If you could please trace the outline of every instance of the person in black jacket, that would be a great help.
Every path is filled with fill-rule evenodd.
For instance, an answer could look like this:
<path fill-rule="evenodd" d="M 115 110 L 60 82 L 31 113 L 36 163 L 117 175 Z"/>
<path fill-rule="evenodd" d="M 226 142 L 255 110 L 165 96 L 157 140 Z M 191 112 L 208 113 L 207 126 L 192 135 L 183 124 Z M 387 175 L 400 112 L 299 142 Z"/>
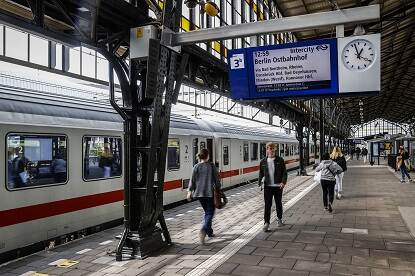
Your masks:
<path fill-rule="evenodd" d="M 273 197 L 276 203 L 277 219 L 278 217 L 277 223 L 279 227 L 283 226 L 282 217 L 283 213 L 282 200 L 283 189 L 287 182 L 287 172 L 284 159 L 276 155 L 276 148 L 275 144 L 271 143 L 267 143 L 266 148 L 267 157 L 263 158 L 260 162 L 259 179 L 259 186 L 264 185 L 264 199 L 265 203 L 264 214 L 264 225 L 263 229 L 265 233 L 269 230 L 272 202 Z"/>

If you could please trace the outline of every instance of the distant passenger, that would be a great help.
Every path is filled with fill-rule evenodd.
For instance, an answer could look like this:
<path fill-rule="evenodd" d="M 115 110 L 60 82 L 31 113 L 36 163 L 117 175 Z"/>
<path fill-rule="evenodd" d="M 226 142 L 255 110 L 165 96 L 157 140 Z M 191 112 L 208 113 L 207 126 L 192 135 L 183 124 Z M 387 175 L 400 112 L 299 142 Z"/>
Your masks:
<path fill-rule="evenodd" d="M 332 160 L 330 160 L 330 153 L 324 153 L 322 157 L 322 161 L 316 169 L 316 172 L 321 171 L 321 184 L 323 192 L 323 202 L 325 210 L 327 210 L 331 213 L 333 210 L 334 193 L 336 181 L 336 175 L 337 175 L 343 172 L 342 168 L 338 164 Z"/>
<path fill-rule="evenodd" d="M 356 159 L 359 160 L 360 152 L 361 154 L 361 149 L 358 147 L 357 146 L 355 152 L 356 150 Z"/>
<path fill-rule="evenodd" d="M 334 161 L 341 167 L 343 172 L 340 173 L 335 176 L 336 182 L 335 188 L 336 198 L 340 200 L 342 196 L 343 191 L 342 190 L 342 182 L 345 170 L 346 172 L 347 170 L 347 163 L 345 158 L 341 151 L 340 147 L 334 147 L 331 155 L 330 158 Z"/>
<path fill-rule="evenodd" d="M 355 149 L 353 146 L 350 151 L 351 159 L 353 160 L 354 159 Z"/>
<path fill-rule="evenodd" d="M 63 155 L 59 152 L 58 152 L 52 162 L 51 166 L 51 170 L 53 174 L 55 183 L 62 183 L 66 182 L 67 178 L 67 164 L 66 160 L 63 159 Z"/>
<path fill-rule="evenodd" d="M 282 199 L 283 190 L 287 182 L 287 172 L 284 159 L 282 157 L 276 156 L 276 145 L 270 142 L 266 146 L 266 152 L 267 156 L 260 161 L 259 181 L 259 185 L 264 184 L 264 199 L 265 203 L 264 214 L 264 225 L 263 229 L 266 233 L 269 229 L 272 203 L 273 197 L 276 204 L 277 219 L 277 223 L 278 227 L 279 227 L 284 225 L 282 219 L 283 212 Z"/>
<path fill-rule="evenodd" d="M 406 151 L 405 150 L 403 146 L 400 146 L 399 151 L 397 157 L 396 166 L 397 170 L 399 169 L 402 175 L 401 183 L 404 183 L 405 181 L 405 174 L 408 178 L 410 183 L 412 180 L 408 172 L 409 166 L 409 153 Z"/>
<path fill-rule="evenodd" d="M 104 151 L 99 161 L 99 167 L 103 169 L 104 170 L 104 174 L 103 177 L 105 178 L 113 176 L 112 175 L 112 173 L 113 157 L 109 147 L 107 145 L 105 148 L 104 146 Z"/>
<path fill-rule="evenodd" d="M 202 149 L 198 155 L 199 163 L 194 166 L 188 188 L 187 199 L 190 201 L 192 197 L 199 200 L 204 211 L 204 222 L 199 234 L 200 243 L 204 245 L 206 235 L 209 237 L 214 237 L 212 226 L 212 221 L 215 213 L 214 198 L 214 189 L 220 189 L 221 185 L 217 169 L 213 163 L 209 162 L 209 151 L 206 149 Z"/>
<path fill-rule="evenodd" d="M 13 165 L 14 184 L 15 188 L 23 187 L 24 186 L 28 183 L 29 179 L 29 175 L 27 170 L 27 166 L 29 162 L 29 161 L 23 154 L 23 150 L 20 146 L 15 148 L 15 153 L 16 157 L 14 158 L 12 163 Z"/>
<path fill-rule="evenodd" d="M 363 148 L 361 153 L 364 161 L 364 164 L 366 164 L 367 159 L 368 151 L 365 146 L 364 148 Z"/>

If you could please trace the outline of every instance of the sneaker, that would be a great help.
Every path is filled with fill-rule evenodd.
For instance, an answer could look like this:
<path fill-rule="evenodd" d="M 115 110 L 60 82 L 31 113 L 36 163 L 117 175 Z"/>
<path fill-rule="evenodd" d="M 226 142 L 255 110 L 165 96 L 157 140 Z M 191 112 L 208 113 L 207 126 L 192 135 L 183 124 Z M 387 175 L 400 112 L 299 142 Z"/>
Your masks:
<path fill-rule="evenodd" d="M 206 235 L 210 238 L 213 238 L 217 236 L 213 233 L 209 235 Z"/>
<path fill-rule="evenodd" d="M 326 205 L 324 208 L 325 211 L 328 211 L 328 207 Z"/>
<path fill-rule="evenodd" d="M 336 199 L 340 200 L 338 199 L 340 199 L 339 193 L 336 193 Z"/>
<path fill-rule="evenodd" d="M 205 239 L 206 235 L 205 231 L 201 230 L 199 234 L 199 236 L 200 244 L 204 245 L 205 243 Z"/>
<path fill-rule="evenodd" d="M 409 179 L 409 182 L 413 182 L 413 180 L 411 179 Z"/>
<path fill-rule="evenodd" d="M 406 183 L 404 182 L 406 181 L 401 179 L 400 182 L 402 183 Z"/>
<path fill-rule="evenodd" d="M 265 223 L 263 227 L 263 231 L 266 232 L 268 232 L 269 228 L 269 223 Z"/>
<path fill-rule="evenodd" d="M 331 214 L 333 210 L 332 208 L 332 205 L 330 204 L 329 203 L 328 210 Z"/>
<path fill-rule="evenodd" d="M 337 195 L 337 199 L 340 200 L 342 198 L 342 194 L 339 192 Z"/>
<path fill-rule="evenodd" d="M 277 222 L 277 226 L 280 227 L 284 226 L 284 224 L 282 220 L 280 219 L 278 219 Z"/>

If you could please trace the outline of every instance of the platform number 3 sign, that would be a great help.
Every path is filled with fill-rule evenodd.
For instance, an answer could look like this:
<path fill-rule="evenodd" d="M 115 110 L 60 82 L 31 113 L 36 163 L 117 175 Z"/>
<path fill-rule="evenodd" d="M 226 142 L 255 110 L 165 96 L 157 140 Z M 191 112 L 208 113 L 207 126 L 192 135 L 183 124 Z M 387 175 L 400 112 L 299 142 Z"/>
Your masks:
<path fill-rule="evenodd" d="M 230 59 L 231 65 L 231 69 L 243 69 L 244 67 L 244 54 L 234 54 Z"/>

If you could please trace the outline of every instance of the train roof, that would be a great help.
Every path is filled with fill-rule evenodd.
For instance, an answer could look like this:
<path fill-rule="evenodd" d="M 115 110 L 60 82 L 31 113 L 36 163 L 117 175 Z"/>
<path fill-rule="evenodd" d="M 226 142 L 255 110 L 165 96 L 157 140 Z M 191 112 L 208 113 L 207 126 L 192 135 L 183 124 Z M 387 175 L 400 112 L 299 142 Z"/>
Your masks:
<path fill-rule="evenodd" d="M 110 104 L 108 100 L 94 100 L 45 92 L 24 89 L 11 87 L 0 87 L 0 112 L 40 115 L 56 118 L 60 117 L 76 119 L 78 125 L 81 120 L 87 120 L 90 126 L 92 121 L 97 121 L 97 125 L 102 125 L 98 122 L 109 122 L 119 124 L 119 129 L 121 129 L 122 118 L 115 111 Z M 212 136 L 228 138 L 245 139 L 252 139 L 253 136 L 260 140 L 273 140 L 277 139 L 289 142 L 296 141 L 293 137 L 282 133 L 261 129 L 211 121 L 193 118 L 173 113 L 171 117 L 170 125 L 172 134 L 179 134 Z M 188 130 L 183 134 L 183 129 Z"/>

